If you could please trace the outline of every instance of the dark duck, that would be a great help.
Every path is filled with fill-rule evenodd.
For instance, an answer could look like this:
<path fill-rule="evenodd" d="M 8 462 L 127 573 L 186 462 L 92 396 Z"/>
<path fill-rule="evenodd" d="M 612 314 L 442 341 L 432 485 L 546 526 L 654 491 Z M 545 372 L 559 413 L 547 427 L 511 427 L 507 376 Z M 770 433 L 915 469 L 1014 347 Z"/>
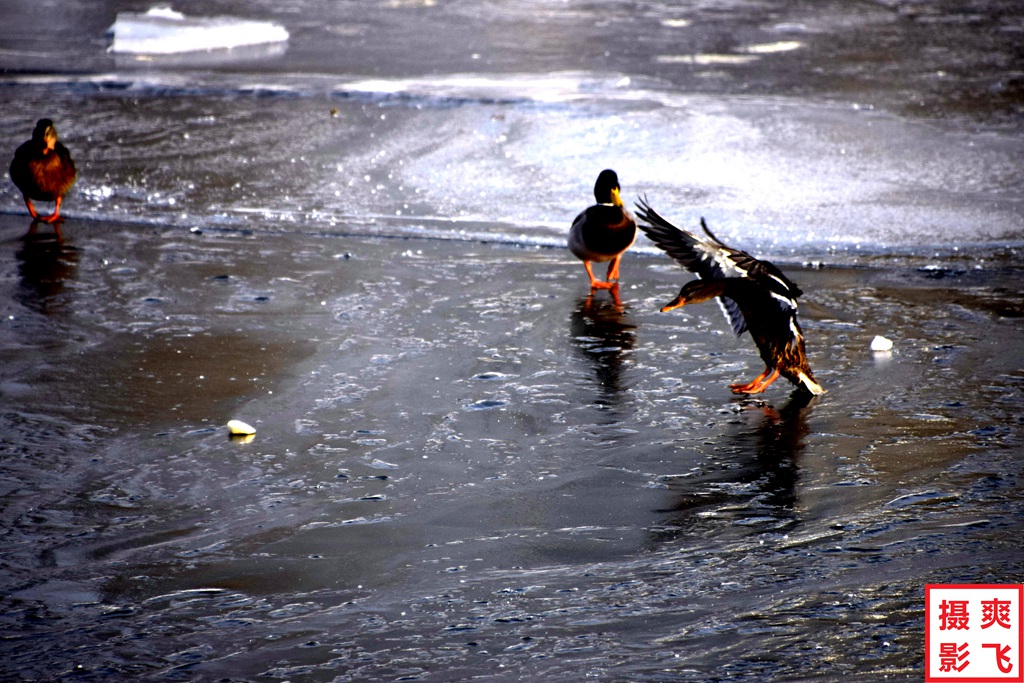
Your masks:
<path fill-rule="evenodd" d="M 701 225 L 706 237 L 700 237 L 677 227 L 661 216 L 643 200 L 637 203 L 639 217 L 648 224 L 639 226 L 656 245 L 699 278 L 685 284 L 676 298 L 660 309 L 665 312 L 687 305 L 717 299 L 737 336 L 749 330 L 766 366 L 765 371 L 749 383 L 729 385 L 735 394 L 753 394 L 762 392 L 781 375 L 816 396 L 826 392 L 815 380 L 806 357 L 804 336 L 797 320 L 798 299 L 803 292 L 770 262 L 759 260 L 740 250 L 728 246 L 715 237 L 702 218 Z"/>
<path fill-rule="evenodd" d="M 32 138 L 18 147 L 9 169 L 11 179 L 22 193 L 27 207 L 32 218 L 47 223 L 58 221 L 62 200 L 75 181 L 77 172 L 69 151 L 58 139 L 57 131 L 50 119 L 40 119 L 33 130 Z M 55 203 L 54 213 L 41 218 L 33 205 L 32 200 Z"/>
<path fill-rule="evenodd" d="M 620 188 L 617 174 L 612 170 L 604 170 L 599 175 L 594 188 L 594 193 L 597 204 L 590 206 L 576 217 L 569 232 L 568 245 L 572 253 L 582 261 L 590 281 L 591 289 L 612 289 L 618 286 L 619 267 L 622 256 L 634 242 L 637 234 L 636 222 L 624 206 L 620 196 Z M 610 262 L 604 283 L 596 279 L 591 266 L 593 262 Z"/>

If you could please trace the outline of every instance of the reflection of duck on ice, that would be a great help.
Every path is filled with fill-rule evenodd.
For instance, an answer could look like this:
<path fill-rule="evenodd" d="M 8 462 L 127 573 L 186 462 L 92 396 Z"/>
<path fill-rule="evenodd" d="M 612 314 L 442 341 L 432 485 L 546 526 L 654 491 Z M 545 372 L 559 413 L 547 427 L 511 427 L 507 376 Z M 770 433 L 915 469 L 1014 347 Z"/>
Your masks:
<path fill-rule="evenodd" d="M 65 307 L 71 299 L 63 295 L 66 282 L 74 278 L 78 262 L 78 254 L 77 250 L 64 244 L 58 231 L 56 236 L 38 234 L 39 221 L 33 221 L 28 232 L 23 238 L 23 247 L 17 253 L 21 283 L 16 295 L 17 299 L 28 308 L 48 315 L 56 313 Z"/>
<path fill-rule="evenodd" d="M 573 313 L 570 323 L 570 330 L 574 344 L 591 366 L 598 384 L 602 390 L 602 398 L 598 400 L 599 405 L 614 402 L 624 390 L 623 374 L 627 359 L 636 342 L 635 325 L 629 322 L 621 303 L 616 296 L 611 301 L 597 298 L 592 290 L 587 297 L 582 298 Z"/>
<path fill-rule="evenodd" d="M 797 320 L 797 299 L 803 292 L 771 263 L 759 260 L 742 251 L 727 246 L 712 234 L 702 219 L 701 223 L 707 237 L 703 238 L 678 228 L 655 212 L 645 201 L 638 202 L 639 216 L 648 223 L 640 228 L 663 250 L 700 279 L 686 283 L 676 298 L 660 310 L 667 312 L 688 304 L 704 302 L 717 297 L 736 336 L 749 329 L 766 367 L 764 372 L 748 384 L 730 384 L 734 393 L 760 393 L 781 375 L 796 385 L 816 395 L 826 392 L 815 380 L 806 358 L 804 337 Z"/>
<path fill-rule="evenodd" d="M 815 396 L 799 388 L 792 392 L 781 408 L 740 398 L 743 418 L 731 422 L 736 428 L 727 428 L 714 443 L 717 463 L 683 475 L 668 475 L 660 479 L 669 493 L 667 504 L 658 511 L 667 514 L 667 520 L 651 529 L 651 540 L 658 543 L 671 542 L 696 525 L 700 526 L 708 520 L 743 520 L 765 530 L 781 531 L 799 520 L 798 497 L 800 474 L 800 456 L 805 447 L 805 438 L 809 432 L 808 419 Z"/>

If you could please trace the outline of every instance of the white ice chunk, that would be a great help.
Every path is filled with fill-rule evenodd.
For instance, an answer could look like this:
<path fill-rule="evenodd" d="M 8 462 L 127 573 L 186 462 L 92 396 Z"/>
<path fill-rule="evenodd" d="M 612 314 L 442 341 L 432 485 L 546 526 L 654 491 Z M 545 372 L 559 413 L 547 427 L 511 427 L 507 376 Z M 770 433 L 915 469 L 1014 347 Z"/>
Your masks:
<path fill-rule="evenodd" d="M 251 435 L 255 434 L 255 428 L 244 422 L 236 419 L 232 419 L 227 424 L 230 434 L 235 435 Z"/>
<path fill-rule="evenodd" d="M 159 5 L 150 8 L 145 14 L 146 16 L 155 17 L 161 17 L 180 20 L 184 20 L 185 16 L 183 13 L 173 10 L 171 6 Z"/>
<path fill-rule="evenodd" d="M 876 335 L 871 342 L 870 347 L 872 351 L 890 351 L 893 347 L 893 343 L 891 339 Z"/>
<path fill-rule="evenodd" d="M 270 22 L 249 20 L 226 16 L 210 17 L 189 17 L 166 6 L 156 6 L 144 13 L 120 12 L 109 31 L 112 35 L 112 42 L 108 50 L 113 53 L 162 55 L 223 49 L 287 41 L 289 37 L 287 30 L 280 25 Z"/>

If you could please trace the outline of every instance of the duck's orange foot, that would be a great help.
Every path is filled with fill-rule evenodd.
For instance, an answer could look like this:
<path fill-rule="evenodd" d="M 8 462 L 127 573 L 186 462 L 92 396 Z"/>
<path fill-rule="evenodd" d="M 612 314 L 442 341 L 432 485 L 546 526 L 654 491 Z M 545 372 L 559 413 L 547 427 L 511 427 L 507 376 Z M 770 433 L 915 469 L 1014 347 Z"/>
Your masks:
<path fill-rule="evenodd" d="M 753 394 L 762 392 L 780 376 L 779 370 L 766 369 L 763 373 L 750 382 L 745 384 L 733 384 L 729 385 L 734 394 Z"/>
<path fill-rule="evenodd" d="M 46 224 L 51 224 L 60 219 L 59 213 L 61 205 L 62 198 L 58 197 L 55 202 L 55 208 L 53 213 L 48 216 L 40 216 L 34 206 L 30 198 L 26 196 L 24 199 L 30 215 L 33 219 Z"/>
<path fill-rule="evenodd" d="M 730 384 L 729 387 L 736 393 L 758 393 L 751 390 L 759 386 L 763 381 L 771 372 L 771 368 L 767 368 L 753 380 L 747 383 L 740 383 Z"/>
<path fill-rule="evenodd" d="M 583 261 L 584 266 L 590 283 L 591 290 L 608 290 L 616 288 L 619 286 L 617 273 L 615 277 L 608 277 L 606 281 L 600 281 L 595 277 L 590 261 Z"/>
<path fill-rule="evenodd" d="M 621 254 L 612 259 L 609 265 L 606 276 L 606 281 L 617 283 L 619 279 L 621 256 Z"/>

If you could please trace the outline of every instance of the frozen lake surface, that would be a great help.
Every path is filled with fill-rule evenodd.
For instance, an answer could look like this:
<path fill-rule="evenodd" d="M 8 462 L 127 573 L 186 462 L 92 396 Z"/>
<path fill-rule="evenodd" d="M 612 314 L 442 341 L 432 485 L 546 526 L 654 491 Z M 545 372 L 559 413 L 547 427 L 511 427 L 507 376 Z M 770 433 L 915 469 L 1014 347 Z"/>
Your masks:
<path fill-rule="evenodd" d="M 788 271 L 808 293 L 804 318 L 812 367 L 829 393 L 812 401 L 779 382 L 761 398 L 734 399 L 725 386 L 761 370 L 749 340 L 734 340 L 713 304 L 677 316 L 657 313 L 681 278 L 665 258 L 634 256 L 624 263 L 621 307 L 605 293 L 588 298 L 582 270 L 559 250 L 421 240 L 204 232 L 68 220 L 71 244 L 23 238 L 25 220 L 3 220 L 2 371 L 4 468 L 4 668 L 29 680 L 472 680 L 752 680 L 921 678 L 924 583 L 1014 582 L 1021 572 L 1021 274 L 1018 266 L 973 270 L 831 268 Z M 258 429 L 252 442 L 230 441 L 224 423 L 239 417 Z M 867 348 L 879 330 L 895 341 L 895 351 L 876 355 Z"/>
<path fill-rule="evenodd" d="M 70 216 L 179 226 L 270 227 L 286 231 L 486 239 L 518 244 L 562 245 L 566 223 L 589 200 L 595 174 L 606 166 L 618 170 L 626 198 L 645 194 L 663 213 L 691 226 L 704 214 L 721 237 L 778 258 L 859 262 L 866 256 L 907 252 L 927 256 L 980 246 L 983 256 L 1024 239 L 1021 46 L 1024 14 L 1014 2 L 988 2 L 967 14 L 954 3 L 698 3 L 686 9 L 659 3 L 625 3 L 604 7 L 545 2 L 474 3 L 430 2 L 223 2 L 200 13 L 279 24 L 291 35 L 286 48 L 134 56 L 109 54 L 105 32 L 125 6 L 112 1 L 104 12 L 68 4 L 48 34 L 65 38 L 58 50 L 19 22 L 33 18 L 16 3 L 0 40 L 6 106 L 0 117 L 6 148 L 26 140 L 36 117 L 54 118 L 83 173 L 65 209 Z M 3 184 L 0 203 L 20 211 L 16 188 Z M 193 47 L 169 28 L 161 49 Z"/>
<path fill-rule="evenodd" d="M 442 680 L 649 681 L 922 680 L 924 584 L 1020 582 L 1022 404 L 1024 169 L 1021 6 L 1014 2 L 785 2 L 640 3 L 381 1 L 215 2 L 197 14 L 274 22 L 288 29 L 287 47 L 139 57 L 110 54 L 105 32 L 119 12 L 147 9 L 121 2 L 53 4 L 48 32 L 37 31 L 38 3 L 7 2 L 0 32 L 0 137 L 10 154 L 43 115 L 54 119 L 81 177 L 64 204 L 63 243 L 46 227 L 32 230 L 15 187 L 0 183 L 0 678 L 31 681 L 189 680 L 286 681 Z M 644 195 L 664 215 L 691 227 L 704 215 L 721 238 L 778 263 L 806 292 L 801 310 L 812 368 L 829 393 L 811 400 L 780 380 L 763 397 L 733 398 L 726 386 L 762 370 L 749 336 L 734 340 L 713 304 L 659 314 L 686 276 L 646 241 L 625 257 L 620 304 L 604 292 L 588 297 L 583 270 L 563 246 L 570 221 L 589 202 L 597 171 L 616 168 L 627 199 Z M 223 424 L 236 417 L 257 427 L 254 440 L 229 440 Z M 879 333 L 896 343 L 888 354 L 868 348 Z"/>

